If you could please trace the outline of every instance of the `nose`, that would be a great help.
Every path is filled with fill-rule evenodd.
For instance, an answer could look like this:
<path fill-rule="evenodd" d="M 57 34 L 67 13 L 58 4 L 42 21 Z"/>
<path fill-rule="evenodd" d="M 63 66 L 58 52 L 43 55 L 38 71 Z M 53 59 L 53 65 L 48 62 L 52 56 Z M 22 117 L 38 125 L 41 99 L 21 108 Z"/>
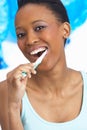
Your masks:
<path fill-rule="evenodd" d="M 26 44 L 29 45 L 36 43 L 38 43 L 39 39 L 39 38 L 35 32 L 31 31 L 32 32 L 28 32 L 27 36 L 27 40 Z"/>

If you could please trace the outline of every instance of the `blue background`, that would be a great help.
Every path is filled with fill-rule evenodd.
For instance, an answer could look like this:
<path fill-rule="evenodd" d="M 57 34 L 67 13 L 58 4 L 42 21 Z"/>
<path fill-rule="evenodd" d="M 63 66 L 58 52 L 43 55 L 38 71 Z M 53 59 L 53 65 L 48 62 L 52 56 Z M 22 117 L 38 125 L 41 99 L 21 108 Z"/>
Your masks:
<path fill-rule="evenodd" d="M 0 0 L 0 69 L 4 69 L 8 67 L 8 65 L 5 60 L 3 56 L 3 49 L 2 47 L 3 41 L 7 40 L 8 41 L 12 42 L 12 44 L 15 44 L 16 42 L 16 38 L 14 25 L 14 21 L 15 15 L 17 8 L 17 1 L 15 0 Z M 62 1 L 64 4 L 67 10 L 70 20 L 72 31 L 75 31 L 75 29 L 82 25 L 87 19 L 87 0 L 62 0 Z"/>

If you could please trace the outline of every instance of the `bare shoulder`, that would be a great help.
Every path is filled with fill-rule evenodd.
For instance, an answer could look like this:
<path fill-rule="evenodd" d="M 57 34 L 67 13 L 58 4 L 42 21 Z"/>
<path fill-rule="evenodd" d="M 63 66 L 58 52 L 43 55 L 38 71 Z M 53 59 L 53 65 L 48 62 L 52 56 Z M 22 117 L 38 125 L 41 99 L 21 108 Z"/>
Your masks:
<path fill-rule="evenodd" d="M 8 96 L 8 91 L 7 84 L 6 80 L 1 82 L 0 83 L 0 123 L 3 124 L 3 122 L 6 122 L 8 116 L 7 115 L 7 110 Z"/>
<path fill-rule="evenodd" d="M 6 85 L 6 83 L 7 85 L 6 80 L 2 81 L 0 83 L 0 89 L 1 91 L 2 87 Z"/>
<path fill-rule="evenodd" d="M 5 95 L 7 95 L 7 89 L 8 91 L 7 87 L 7 83 L 6 80 L 1 82 L 0 83 L 0 101 L 1 101 L 3 96 L 5 99 Z M 2 102 L 0 102 L 0 103 L 1 103 Z"/>

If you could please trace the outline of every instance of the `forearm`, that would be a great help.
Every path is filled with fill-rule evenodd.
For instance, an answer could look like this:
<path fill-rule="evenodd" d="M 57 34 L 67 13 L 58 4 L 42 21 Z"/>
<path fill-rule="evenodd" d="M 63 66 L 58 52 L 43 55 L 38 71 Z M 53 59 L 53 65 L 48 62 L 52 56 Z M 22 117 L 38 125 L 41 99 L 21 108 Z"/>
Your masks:
<path fill-rule="evenodd" d="M 14 107 L 10 107 L 12 108 L 9 108 L 8 117 L 9 115 L 9 130 L 24 130 L 23 127 L 20 116 L 20 112 L 18 108 Z"/>

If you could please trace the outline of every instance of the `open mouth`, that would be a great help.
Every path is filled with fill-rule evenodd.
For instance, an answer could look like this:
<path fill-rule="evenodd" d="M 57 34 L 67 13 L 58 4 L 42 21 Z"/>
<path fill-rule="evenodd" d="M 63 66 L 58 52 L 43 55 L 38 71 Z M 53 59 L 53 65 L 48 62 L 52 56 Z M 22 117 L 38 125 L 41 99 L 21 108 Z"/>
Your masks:
<path fill-rule="evenodd" d="M 45 47 L 41 47 L 43 48 L 39 48 L 31 52 L 30 55 L 36 57 L 40 57 L 43 53 L 44 52 L 48 49 Z"/>

